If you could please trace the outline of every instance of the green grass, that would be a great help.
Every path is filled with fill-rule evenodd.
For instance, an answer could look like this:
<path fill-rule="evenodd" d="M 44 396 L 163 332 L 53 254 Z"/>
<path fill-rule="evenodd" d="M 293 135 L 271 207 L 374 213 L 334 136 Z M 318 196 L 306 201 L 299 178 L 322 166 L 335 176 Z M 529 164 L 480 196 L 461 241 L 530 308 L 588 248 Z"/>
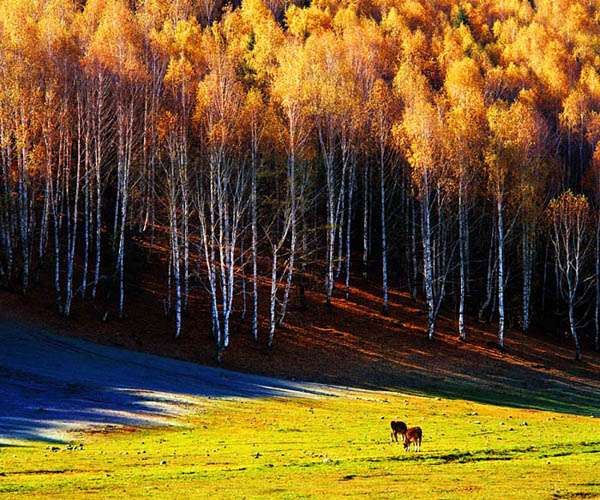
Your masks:
<path fill-rule="evenodd" d="M 22 446 L 0 447 L 0 498 L 94 498 L 221 499 L 266 498 L 289 499 L 314 498 L 501 498 L 600 498 L 600 433 L 597 418 L 494 406 L 461 401 L 382 393 L 354 392 L 344 396 L 319 399 L 205 400 L 194 415 L 182 419 L 182 427 L 88 433 L 77 435 L 71 444 L 83 443 L 83 449 L 67 449 L 67 444 L 26 443 Z M 421 453 L 405 453 L 401 445 L 389 444 L 389 420 L 397 418 L 422 427 L 424 435 Z"/>

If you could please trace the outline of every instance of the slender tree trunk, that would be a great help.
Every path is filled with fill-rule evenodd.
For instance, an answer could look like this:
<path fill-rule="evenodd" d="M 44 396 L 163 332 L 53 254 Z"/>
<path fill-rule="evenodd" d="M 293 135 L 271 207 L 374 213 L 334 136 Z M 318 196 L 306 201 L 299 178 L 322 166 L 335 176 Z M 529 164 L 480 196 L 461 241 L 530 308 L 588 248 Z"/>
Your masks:
<path fill-rule="evenodd" d="M 21 239 L 22 269 L 22 294 L 27 295 L 29 284 L 29 267 L 30 261 L 29 242 L 29 219 L 31 215 L 29 211 L 29 201 L 27 163 L 28 154 L 25 147 L 21 147 L 20 172 L 18 183 L 18 190 L 19 210 L 20 214 L 19 221 L 19 226 Z"/>
<path fill-rule="evenodd" d="M 388 310 L 388 286 L 387 263 L 386 221 L 386 210 L 385 198 L 386 194 L 385 187 L 385 175 L 384 154 L 383 149 L 380 153 L 380 185 L 381 207 L 381 228 L 382 232 L 381 236 L 382 250 L 382 269 L 383 303 L 382 310 L 385 315 Z"/>
<path fill-rule="evenodd" d="M 547 284 L 548 252 L 549 246 L 549 242 L 547 239 L 546 242 L 544 257 L 543 273 L 541 303 L 540 307 L 543 314 L 545 312 L 546 290 Z"/>
<path fill-rule="evenodd" d="M 76 177 L 75 184 L 75 188 L 72 221 L 68 221 L 68 225 L 72 225 L 70 231 L 71 238 L 69 242 L 70 246 L 67 251 L 67 273 L 66 292 L 64 314 L 69 317 L 73 295 L 73 270 L 77 237 L 79 208 L 79 203 L 82 153 L 81 150 L 81 137 L 82 133 L 81 126 L 81 112 L 82 114 L 81 104 L 78 99 L 77 108 L 78 106 L 77 139 Z M 67 203 L 71 202 L 68 198 Z"/>
<path fill-rule="evenodd" d="M 594 345 L 596 350 L 600 350 L 600 274 L 600 216 L 597 221 L 596 228 L 595 264 L 595 296 L 596 304 L 594 317 L 595 319 L 595 328 Z"/>
<path fill-rule="evenodd" d="M 257 163 L 255 150 L 253 147 L 253 152 L 251 178 L 251 203 L 252 249 L 252 261 L 253 283 L 253 306 L 252 329 L 253 338 L 256 343 L 258 340 L 258 267 L 257 263 L 258 245 L 257 203 L 257 188 L 256 184 L 257 168 Z"/>
<path fill-rule="evenodd" d="M 290 254 L 288 266 L 288 271 L 286 284 L 282 306 L 278 324 L 281 325 L 285 317 L 287 308 L 293 275 L 295 261 L 296 245 L 296 200 L 295 159 L 292 154 L 289 177 L 290 177 L 290 185 L 289 189 L 290 199 L 291 238 L 290 247 Z"/>
<path fill-rule="evenodd" d="M 411 197 L 411 205 L 410 210 L 411 214 L 410 225 L 411 236 L 410 241 L 411 254 L 412 266 L 411 265 L 412 273 L 412 287 L 411 294 L 414 300 L 417 298 L 417 282 L 418 272 L 417 249 L 417 238 L 416 234 L 417 230 L 416 211 L 417 211 L 415 201 L 413 197 Z"/>
<path fill-rule="evenodd" d="M 336 220 L 338 228 L 338 252 L 337 265 L 335 275 L 336 279 L 340 278 L 343 265 L 343 260 L 344 240 L 343 235 L 345 208 L 345 167 L 344 169 L 342 184 L 338 199 L 338 207 L 336 216 Z"/>
<path fill-rule="evenodd" d="M 529 223 L 526 222 L 523 228 L 522 240 L 523 268 L 523 331 L 527 331 L 529 329 L 530 321 L 530 302 L 532 278 L 533 256 L 533 247 L 534 243 L 531 238 Z"/>
<path fill-rule="evenodd" d="M 331 305 L 331 301 L 334 285 L 334 262 L 335 236 L 336 232 L 335 219 L 334 187 L 333 169 L 333 165 L 327 165 L 326 169 L 328 198 L 328 229 L 327 252 L 326 288 L 326 301 L 327 305 Z"/>
<path fill-rule="evenodd" d="M 92 288 L 92 297 L 95 298 L 97 289 L 98 282 L 100 277 L 101 247 L 102 219 L 102 190 L 101 167 L 101 147 L 99 133 L 97 132 L 94 158 L 96 195 L 95 206 L 95 225 L 96 229 L 95 242 L 96 257 L 95 261 L 94 278 L 94 282 Z"/>
<path fill-rule="evenodd" d="M 459 319 L 458 321 L 459 337 L 462 341 L 466 340 L 466 334 L 464 326 L 464 318 L 466 282 L 465 248 L 465 212 L 463 196 L 462 176 L 461 175 L 459 190 L 459 205 L 458 209 L 459 225 L 459 239 L 460 273 L 460 286 L 459 309 Z"/>
<path fill-rule="evenodd" d="M 369 195 L 368 197 L 369 187 L 368 164 L 365 160 L 363 171 L 363 278 L 366 279 L 368 271 L 369 245 Z"/>
<path fill-rule="evenodd" d="M 501 193 L 499 189 L 497 196 L 497 211 L 498 239 L 498 303 L 499 321 L 498 340 L 500 348 L 504 348 L 504 277 L 504 240 L 503 217 L 503 203 Z"/>
<path fill-rule="evenodd" d="M 172 193 L 173 199 L 170 211 L 171 238 L 172 242 L 172 261 L 173 275 L 175 283 L 175 293 L 176 297 L 175 312 L 176 317 L 175 338 L 176 339 L 180 338 L 182 318 L 182 295 L 180 273 L 180 256 L 177 214 L 175 204 L 175 195 Z M 172 182 L 175 182 L 174 178 Z"/>
<path fill-rule="evenodd" d="M 428 306 L 428 337 L 430 340 L 433 338 L 435 326 L 435 310 L 433 286 L 433 271 L 432 252 L 431 229 L 431 216 L 430 195 L 427 191 L 422 202 L 422 235 L 423 241 L 424 273 L 426 301 Z"/>
<path fill-rule="evenodd" d="M 277 279 L 277 266 L 278 250 L 275 246 L 272 249 L 272 263 L 271 278 L 270 301 L 270 324 L 268 340 L 268 347 L 272 348 L 274 339 L 275 329 L 275 309 L 276 301 Z"/>
<path fill-rule="evenodd" d="M 571 332 L 575 345 L 576 354 L 575 359 L 579 361 L 582 359 L 582 356 L 578 336 L 576 331 L 576 327 L 574 319 L 574 298 L 572 293 L 569 298 L 568 304 L 569 310 L 569 319 Z"/>
<path fill-rule="evenodd" d="M 347 301 L 349 299 L 350 285 L 350 276 L 351 254 L 351 237 L 352 207 L 353 195 L 355 180 L 355 166 L 353 161 L 351 166 L 350 175 L 350 179 L 348 189 L 348 204 L 346 225 L 347 223 L 346 232 L 346 258 L 345 265 L 346 269 L 345 284 L 345 297 Z"/>

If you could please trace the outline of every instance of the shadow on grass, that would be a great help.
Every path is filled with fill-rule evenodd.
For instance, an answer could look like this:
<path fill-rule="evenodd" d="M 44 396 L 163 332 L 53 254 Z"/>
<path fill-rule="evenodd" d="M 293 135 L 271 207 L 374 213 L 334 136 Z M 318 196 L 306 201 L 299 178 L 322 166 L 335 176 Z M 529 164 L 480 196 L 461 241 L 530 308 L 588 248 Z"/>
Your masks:
<path fill-rule="evenodd" d="M 319 386 L 263 377 L 240 374 L 219 369 L 94 344 L 77 339 L 66 338 L 45 332 L 33 331 L 16 324 L 0 323 L 0 392 L 0 441 L 23 440 L 40 440 L 59 443 L 65 438 L 65 430 L 81 429 L 94 425 L 148 426 L 174 423 L 173 417 L 181 413 L 191 404 L 207 403 L 194 398 L 242 397 L 247 398 L 313 396 L 326 393 Z"/>
<path fill-rule="evenodd" d="M 438 397 L 454 400 L 469 400 L 475 402 L 517 408 L 523 408 L 581 415 L 592 415 L 600 418 L 600 401 L 598 388 L 593 385 L 571 380 L 550 374 L 540 375 L 537 371 L 524 366 L 515 367 L 507 366 L 505 371 L 512 373 L 494 377 L 487 374 L 467 374 L 441 375 L 434 370 L 417 370 L 411 367 L 402 369 L 400 364 L 397 375 L 386 373 L 380 373 L 369 383 L 364 385 L 367 389 L 384 388 L 418 396 Z"/>
<path fill-rule="evenodd" d="M 160 357 L 123 350 L 34 330 L 12 323 L 0 322 L 0 392 L 3 401 L 0 407 L 0 440 L 45 440 L 49 442 L 62 442 L 65 430 L 85 428 L 91 425 L 114 425 L 141 426 L 173 423 L 172 417 L 183 412 L 189 404 L 198 403 L 197 397 L 208 398 L 239 397 L 248 398 L 314 396 L 331 393 L 325 386 L 243 374 Z M 572 380 L 547 373 L 541 374 L 532 368 L 506 363 L 496 377 L 474 371 L 464 374 L 431 370 L 425 363 L 408 366 L 398 362 L 385 372 L 374 367 L 370 377 L 361 386 L 368 389 L 386 388 L 422 396 L 467 400 L 518 408 L 528 408 L 586 415 L 600 415 L 600 400 L 597 388 L 580 380 Z M 475 351 L 471 356 L 475 367 L 486 354 Z"/>

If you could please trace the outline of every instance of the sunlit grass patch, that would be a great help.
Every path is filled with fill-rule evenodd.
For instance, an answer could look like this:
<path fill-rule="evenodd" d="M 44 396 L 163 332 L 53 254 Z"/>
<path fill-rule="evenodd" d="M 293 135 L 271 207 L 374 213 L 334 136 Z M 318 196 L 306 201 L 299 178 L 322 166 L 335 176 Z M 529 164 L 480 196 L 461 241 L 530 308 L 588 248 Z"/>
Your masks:
<path fill-rule="evenodd" d="M 312 498 L 516 498 L 600 498 L 600 482 L 596 480 L 600 457 L 600 435 L 596 418 L 478 404 L 471 402 L 383 393 L 349 392 L 345 397 L 309 399 L 209 400 L 193 415 L 183 418 L 186 427 L 87 433 L 74 436 L 74 442 L 57 445 L 44 443 L 0 449 L 0 498 L 214 498 L 266 498 L 289 499 Z M 391 444 L 389 422 L 395 418 L 423 428 L 422 453 L 405 453 L 401 445 Z"/>

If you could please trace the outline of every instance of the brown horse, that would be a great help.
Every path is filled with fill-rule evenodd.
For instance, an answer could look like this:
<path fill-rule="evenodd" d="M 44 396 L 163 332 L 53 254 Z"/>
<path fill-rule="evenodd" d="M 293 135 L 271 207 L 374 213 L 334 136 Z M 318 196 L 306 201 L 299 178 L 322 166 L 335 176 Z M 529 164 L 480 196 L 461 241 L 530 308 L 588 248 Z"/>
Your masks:
<path fill-rule="evenodd" d="M 398 443 L 397 435 L 400 434 L 403 442 L 405 439 L 405 434 L 407 430 L 407 426 L 404 422 L 400 421 L 391 421 L 391 438 L 392 442 L 396 441 Z"/>
<path fill-rule="evenodd" d="M 413 443 L 414 445 L 414 451 L 416 452 L 420 451 L 420 447 L 423 435 L 422 431 L 420 427 L 412 427 L 414 428 L 407 429 L 404 435 L 404 447 L 405 451 L 410 451 L 410 444 Z"/>

